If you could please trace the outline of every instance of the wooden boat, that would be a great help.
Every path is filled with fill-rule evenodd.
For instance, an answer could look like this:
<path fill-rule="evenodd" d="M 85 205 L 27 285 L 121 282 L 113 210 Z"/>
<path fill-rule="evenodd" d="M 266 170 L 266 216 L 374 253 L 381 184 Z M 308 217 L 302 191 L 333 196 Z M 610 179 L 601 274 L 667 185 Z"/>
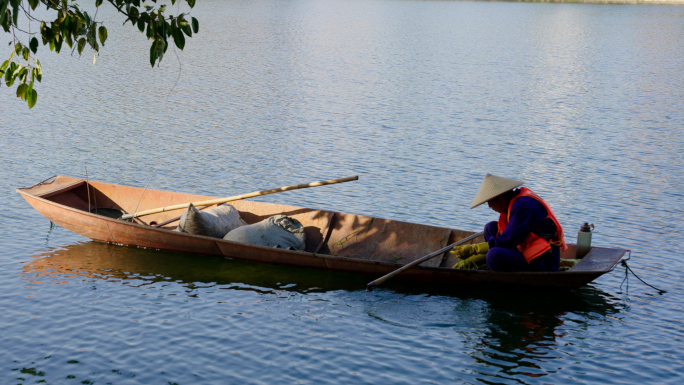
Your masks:
<path fill-rule="evenodd" d="M 114 244 L 301 267 L 364 274 L 374 277 L 383 276 L 417 259 L 473 234 L 473 232 L 337 212 L 244 200 L 230 202 L 248 224 L 255 223 L 276 214 L 283 214 L 296 218 L 304 225 L 307 240 L 306 251 L 294 251 L 232 242 L 221 239 L 190 234 L 174 231 L 178 223 L 163 224 L 180 215 L 183 211 L 163 212 L 130 221 L 117 219 L 125 212 L 134 212 L 178 204 L 214 199 L 213 197 L 146 189 L 86 180 L 65 176 L 57 176 L 31 187 L 16 190 L 40 213 L 56 224 L 93 240 Z M 458 261 L 447 252 L 399 275 L 395 279 L 421 281 L 446 285 L 539 287 L 563 289 L 579 288 L 613 269 L 628 251 L 614 248 L 592 247 L 589 253 L 570 270 L 559 272 L 520 272 L 510 273 L 475 270 L 463 270 L 450 268 Z M 569 249 L 562 254 L 562 258 L 573 259 L 575 254 L 575 245 L 569 245 Z M 484 241 L 480 236 L 470 241 L 475 243 Z M 107 216 L 112 211 L 117 214 Z"/>

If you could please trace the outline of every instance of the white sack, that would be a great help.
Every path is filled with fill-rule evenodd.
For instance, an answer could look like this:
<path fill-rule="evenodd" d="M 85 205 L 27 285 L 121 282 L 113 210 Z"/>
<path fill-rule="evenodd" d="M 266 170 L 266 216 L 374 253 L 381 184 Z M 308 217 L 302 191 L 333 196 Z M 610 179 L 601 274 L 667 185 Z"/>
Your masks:
<path fill-rule="evenodd" d="M 185 232 L 198 235 L 202 235 L 219 238 L 223 238 L 229 231 L 247 224 L 240 217 L 237 209 L 228 204 L 224 204 L 201 211 L 196 209 L 191 203 L 187 210 L 182 216 L 177 230 L 181 232 Z"/>
<path fill-rule="evenodd" d="M 226 234 L 224 238 L 225 240 L 256 245 L 286 249 L 291 250 L 304 250 L 306 238 L 303 225 L 296 219 L 283 215 L 275 215 L 255 224 L 243 226 L 235 229 Z"/>

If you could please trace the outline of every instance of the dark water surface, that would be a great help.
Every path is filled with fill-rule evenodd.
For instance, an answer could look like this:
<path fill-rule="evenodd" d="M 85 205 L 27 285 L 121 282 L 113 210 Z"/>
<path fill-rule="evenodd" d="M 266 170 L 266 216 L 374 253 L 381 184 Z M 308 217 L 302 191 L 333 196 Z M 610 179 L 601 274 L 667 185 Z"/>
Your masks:
<path fill-rule="evenodd" d="M 201 20 L 201 33 L 189 40 L 185 52 L 169 49 L 160 69 L 149 69 L 147 42 L 105 6 L 100 12 L 111 37 L 94 66 L 91 55 L 42 54 L 45 74 L 36 107 L 29 111 L 5 86 L 0 91 L 0 177 L 0 384 L 226 384 L 605 383 L 679 384 L 684 378 L 682 251 L 684 244 L 684 155 L 684 6 L 652 6 L 406 1 L 212 1 L 200 1 L 191 14 Z M 58 173 L 85 177 L 86 166 L 90 179 L 161 189 L 220 196 L 357 174 L 360 181 L 262 197 L 265 201 L 349 212 L 477 231 L 496 216 L 486 208 L 468 209 L 485 172 L 522 179 L 551 203 L 571 239 L 583 221 L 595 223 L 594 244 L 631 249 L 630 265 L 643 280 L 668 292 L 660 295 L 631 276 L 625 283 L 623 266 L 574 293 L 543 293 L 458 289 L 442 293 L 418 284 L 392 284 L 370 293 L 363 290 L 369 278 L 97 244 L 49 223 L 13 191 Z"/>

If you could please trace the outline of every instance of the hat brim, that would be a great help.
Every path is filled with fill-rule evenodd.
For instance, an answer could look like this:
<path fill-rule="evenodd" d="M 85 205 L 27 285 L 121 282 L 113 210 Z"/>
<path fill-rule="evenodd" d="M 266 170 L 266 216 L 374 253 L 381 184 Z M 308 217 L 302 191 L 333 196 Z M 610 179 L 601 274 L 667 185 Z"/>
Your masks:
<path fill-rule="evenodd" d="M 495 176 L 496 175 L 487 174 L 480 187 L 471 205 L 471 210 L 492 199 L 497 197 L 524 184 L 523 181 L 512 179 Z"/>

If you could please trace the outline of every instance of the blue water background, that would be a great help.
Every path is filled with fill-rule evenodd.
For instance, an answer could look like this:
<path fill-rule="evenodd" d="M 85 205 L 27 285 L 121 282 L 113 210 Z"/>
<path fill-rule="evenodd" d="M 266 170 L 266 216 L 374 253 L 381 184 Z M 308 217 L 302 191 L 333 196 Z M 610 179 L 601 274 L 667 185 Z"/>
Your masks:
<path fill-rule="evenodd" d="M 111 32 L 94 66 L 92 53 L 55 55 L 40 48 L 44 74 L 37 105 L 30 111 L 7 87 L 0 88 L 0 208 L 0 383 L 226 384 L 607 383 L 681 383 L 684 378 L 682 251 L 684 247 L 684 155 L 684 6 L 660 6 L 428 1 L 234 1 L 202 0 L 191 13 L 201 21 L 200 33 L 188 40 L 184 52 L 170 47 L 159 68 L 149 68 L 148 42 L 105 5 L 97 15 Z M 271 195 L 258 200 L 348 212 L 475 231 L 497 216 L 485 207 L 468 209 L 485 173 L 521 179 L 553 206 L 571 241 L 582 222 L 595 223 L 594 245 L 631 249 L 629 265 L 644 281 L 668 292 L 662 295 L 619 268 L 571 294 L 461 289 L 439 293 L 418 285 L 393 284 L 370 293 L 364 290 L 367 277 L 230 261 L 97 244 L 59 227 L 53 227 L 14 192 L 57 173 L 85 177 L 92 179 L 151 188 L 219 196 L 359 174 L 357 182 Z"/>

